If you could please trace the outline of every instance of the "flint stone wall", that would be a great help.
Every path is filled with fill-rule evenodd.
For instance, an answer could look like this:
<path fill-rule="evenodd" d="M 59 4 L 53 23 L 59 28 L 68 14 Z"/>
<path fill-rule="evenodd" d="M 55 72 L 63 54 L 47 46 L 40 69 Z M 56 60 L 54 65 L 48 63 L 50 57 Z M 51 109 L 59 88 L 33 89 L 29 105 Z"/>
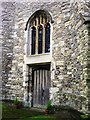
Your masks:
<path fill-rule="evenodd" d="M 90 76 L 90 72 L 89 53 L 90 29 L 90 25 L 88 22 L 84 22 L 90 20 L 90 4 L 89 2 L 81 1 L 64 0 L 62 1 L 56 1 L 50 2 L 52 1 L 30 2 L 31 1 L 23 2 L 21 3 L 16 1 L 14 2 L 1 2 L 2 12 L 2 24 L 0 28 L 0 29 L 2 33 L 1 37 L 2 49 L 2 77 L 3 99 L 13 99 L 17 96 L 20 100 L 23 100 L 25 89 L 23 85 L 23 75 L 24 77 L 23 71 L 25 71 L 23 66 L 24 60 L 24 55 L 25 35 L 24 33 L 27 20 L 34 12 L 40 9 L 44 9 L 51 13 L 51 14 L 53 18 L 54 22 L 52 25 L 53 29 L 52 38 L 52 59 L 51 64 L 52 68 L 51 73 L 51 83 L 50 94 L 54 97 L 53 102 L 54 104 L 58 104 L 68 105 L 85 112 L 90 110 Z M 53 88 L 56 89 L 56 93 L 53 92 Z"/>

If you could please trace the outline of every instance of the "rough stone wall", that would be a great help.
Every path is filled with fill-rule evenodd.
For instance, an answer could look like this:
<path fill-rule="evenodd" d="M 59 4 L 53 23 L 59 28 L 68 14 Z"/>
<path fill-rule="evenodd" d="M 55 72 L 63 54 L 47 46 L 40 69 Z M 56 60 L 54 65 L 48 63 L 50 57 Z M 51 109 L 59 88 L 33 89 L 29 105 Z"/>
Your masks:
<path fill-rule="evenodd" d="M 88 104 L 88 109 L 89 111 L 88 111 L 90 115 L 90 47 L 89 48 L 90 44 L 90 21 L 87 25 L 88 32 L 87 36 L 88 42 L 88 46 L 87 59 L 87 73 L 88 75 L 86 79 L 87 83 L 88 90 L 87 90 Z"/>
<path fill-rule="evenodd" d="M 84 17 L 81 15 L 87 15 L 88 17 L 89 12 L 88 13 L 86 12 L 85 14 L 85 9 L 86 7 L 88 12 L 89 10 L 90 10 L 85 3 L 81 3 L 81 6 L 76 3 L 72 3 L 71 7 L 69 6 L 69 2 L 65 2 L 61 7 L 59 10 L 60 11 L 59 16 L 56 16 L 57 20 L 54 24 L 53 44 L 53 60 L 56 68 L 55 69 L 55 78 L 53 81 L 53 86 L 57 88 L 57 87 L 59 88 L 58 97 L 55 93 L 55 103 L 59 101 L 60 103 L 60 104 L 73 106 L 75 108 L 81 110 L 85 111 L 84 112 L 88 110 L 88 103 L 89 99 L 87 95 L 87 90 L 89 95 L 90 94 L 90 90 L 88 86 L 86 81 L 87 79 L 87 62 L 88 38 L 88 32 L 86 24 L 82 24 L 84 23 Z"/>
<path fill-rule="evenodd" d="M 86 104 L 87 103 L 82 103 L 87 99 L 86 96 L 86 83 L 85 78 L 86 70 L 85 72 L 86 67 L 83 65 L 86 64 L 85 58 L 86 60 L 86 53 L 88 46 L 86 41 L 88 40 L 86 39 L 85 38 L 85 31 L 83 30 L 86 30 L 85 25 L 81 25 L 83 24 L 83 19 L 82 19 L 78 9 L 78 5 L 77 3 L 73 3 L 71 6 L 69 1 L 64 3 L 63 3 L 59 9 L 59 15 L 56 16 L 57 19 L 54 23 L 53 27 L 54 31 L 53 38 L 53 57 L 55 64 L 55 78 L 53 81 L 53 86 L 55 87 L 59 87 L 59 98 L 57 95 L 56 99 L 59 100 L 60 104 L 69 105 L 74 107 L 75 108 L 82 109 L 82 106 Z M 84 109 L 85 110 L 86 110 L 85 106 Z"/>
<path fill-rule="evenodd" d="M 86 64 L 87 72 L 86 70 L 87 74 L 86 78 L 87 90 L 87 95 L 88 99 L 87 97 L 88 107 L 88 114 L 90 114 L 90 1 L 89 1 L 85 3 L 84 8 L 84 17 L 86 22 L 85 23 L 87 29 L 86 33 L 86 37 L 88 46 L 88 49 L 86 53 L 88 54 L 86 55 L 87 57 L 86 56 L 87 62 L 87 66 Z"/>
<path fill-rule="evenodd" d="M 23 24 L 23 19 L 21 14 L 16 6 L 16 3 L 14 2 L 3 2 L 1 3 L 2 9 L 2 41 L 2 89 L 3 87 L 2 94 L 2 98 L 5 99 L 15 99 L 15 97 L 20 97 L 18 98 L 23 99 L 23 63 L 24 45 L 24 28 L 22 22 Z"/>
<path fill-rule="evenodd" d="M 9 3 L 4 2 L 6 3 L 1 3 L 2 9 L 2 17 L 1 15 L 2 20 L 2 24 L 1 28 L 2 32 L 2 40 L 1 38 L 2 42 L 2 82 L 3 94 L 5 98 L 6 98 L 8 91 L 10 87 L 10 86 L 7 85 L 8 79 L 9 78 L 11 74 L 10 71 L 12 66 L 13 54 L 14 39 L 15 41 L 14 36 L 15 28 L 14 30 L 15 22 L 15 7 L 14 3 L 11 2 Z"/>
<path fill-rule="evenodd" d="M 3 98 L 12 99 L 16 96 L 20 98 L 21 99 L 23 99 L 23 66 L 24 58 L 23 60 L 24 52 L 24 48 L 25 40 L 24 31 L 26 23 L 29 17 L 36 11 L 40 9 L 45 9 L 49 12 L 50 12 L 53 18 L 54 22 L 52 25 L 53 26 L 52 43 L 52 61 L 51 63 L 52 67 L 52 71 L 51 75 L 53 75 L 54 73 L 54 77 L 51 76 L 52 80 L 51 88 L 55 88 L 59 90 L 55 96 L 55 100 L 54 98 L 55 103 L 57 103 L 69 105 L 75 108 L 80 110 L 87 111 L 88 107 L 88 103 L 90 96 L 89 97 L 90 91 L 89 86 L 90 82 L 87 87 L 86 85 L 86 81 L 90 79 L 88 74 L 88 79 L 87 78 L 87 73 L 89 73 L 89 68 L 87 65 L 87 50 L 89 53 L 89 39 L 88 35 L 90 34 L 87 29 L 87 25 L 83 23 L 85 22 L 83 15 L 84 13 L 86 16 L 85 11 L 90 11 L 88 2 L 84 3 L 84 1 L 79 2 L 70 0 L 60 1 L 62 0 L 58 1 L 46 1 L 33 2 L 27 1 L 26 3 L 22 2 L 23 3 L 15 2 L 2 2 L 2 49 L 3 52 L 2 57 L 3 64 L 2 68 Z M 87 97 L 87 90 L 88 92 L 89 99 Z M 88 65 L 89 63 L 89 58 L 88 60 Z M 53 94 L 52 92 L 51 90 L 51 94 Z"/>

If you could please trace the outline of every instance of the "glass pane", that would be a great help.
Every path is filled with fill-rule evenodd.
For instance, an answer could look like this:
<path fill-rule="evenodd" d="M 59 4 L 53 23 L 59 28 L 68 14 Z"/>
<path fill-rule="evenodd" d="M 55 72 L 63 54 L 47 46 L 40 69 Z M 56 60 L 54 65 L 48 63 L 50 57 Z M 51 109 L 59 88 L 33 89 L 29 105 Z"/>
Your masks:
<path fill-rule="evenodd" d="M 45 38 L 45 53 L 50 52 L 50 25 L 51 24 L 47 23 L 45 31 L 46 31 Z"/>
<path fill-rule="evenodd" d="M 34 27 L 32 27 L 32 39 L 31 50 L 31 54 L 35 54 L 35 50 L 36 38 L 36 28 Z"/>
<path fill-rule="evenodd" d="M 38 54 L 41 54 L 42 52 L 43 39 L 43 28 L 40 24 L 38 31 Z"/>

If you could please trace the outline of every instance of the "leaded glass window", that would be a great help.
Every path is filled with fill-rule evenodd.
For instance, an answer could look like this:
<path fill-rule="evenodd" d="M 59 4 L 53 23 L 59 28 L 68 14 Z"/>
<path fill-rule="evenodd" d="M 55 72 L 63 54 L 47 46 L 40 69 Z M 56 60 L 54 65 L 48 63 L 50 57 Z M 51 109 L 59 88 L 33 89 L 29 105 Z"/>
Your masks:
<path fill-rule="evenodd" d="M 29 18 L 26 24 L 25 32 L 27 29 L 28 31 L 28 38 L 27 45 L 25 46 L 29 47 L 27 46 L 31 46 L 28 48 L 27 49 L 27 55 L 32 55 L 43 54 L 48 53 L 50 52 L 51 36 L 50 37 L 51 31 L 51 24 L 54 23 L 54 22 L 51 15 L 50 14 L 47 10 L 39 10 L 35 12 L 29 17 Z"/>
<path fill-rule="evenodd" d="M 30 46 L 31 51 L 31 55 L 38 54 L 43 54 L 51 52 L 50 51 L 50 31 L 51 33 L 50 28 L 50 22 L 46 14 L 45 13 L 41 14 L 37 14 L 35 17 L 34 15 L 30 23 L 31 31 L 31 40 L 30 44 L 31 42 L 31 48 Z"/>
<path fill-rule="evenodd" d="M 36 28 L 34 27 L 32 27 L 32 35 L 31 48 L 31 53 L 32 55 L 35 54 L 35 50 L 36 40 Z"/>
<path fill-rule="evenodd" d="M 50 24 L 48 22 L 45 28 L 45 53 L 50 52 Z"/>
<path fill-rule="evenodd" d="M 42 52 L 42 51 L 43 45 L 42 47 L 43 43 L 43 29 L 42 25 L 40 25 L 38 31 L 38 54 L 41 54 Z"/>

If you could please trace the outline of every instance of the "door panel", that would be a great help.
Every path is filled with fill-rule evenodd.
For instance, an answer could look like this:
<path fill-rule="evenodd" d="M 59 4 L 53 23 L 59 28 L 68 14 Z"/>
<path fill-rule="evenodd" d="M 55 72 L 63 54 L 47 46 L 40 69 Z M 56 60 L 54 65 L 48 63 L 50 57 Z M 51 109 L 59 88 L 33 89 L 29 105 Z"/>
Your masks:
<path fill-rule="evenodd" d="M 41 107 L 46 105 L 49 99 L 49 94 L 50 80 L 50 71 L 48 69 L 42 68 L 36 68 L 38 69 L 34 69 L 33 72 L 33 106 L 36 107 Z"/>

